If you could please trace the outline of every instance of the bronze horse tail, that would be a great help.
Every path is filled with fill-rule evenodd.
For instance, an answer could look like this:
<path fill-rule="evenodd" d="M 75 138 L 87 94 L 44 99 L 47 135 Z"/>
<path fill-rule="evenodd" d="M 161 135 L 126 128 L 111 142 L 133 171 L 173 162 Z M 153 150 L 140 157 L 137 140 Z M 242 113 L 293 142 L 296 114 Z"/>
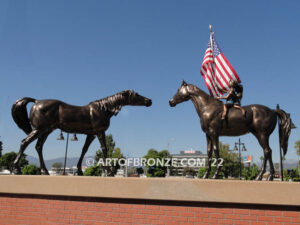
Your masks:
<path fill-rule="evenodd" d="M 13 105 L 11 110 L 13 118 L 18 127 L 24 131 L 27 135 L 32 131 L 32 129 L 28 115 L 26 105 L 30 102 L 34 102 L 37 100 L 32 98 L 26 97 L 25 97 L 16 101 Z"/>
<path fill-rule="evenodd" d="M 280 119 L 279 126 L 279 133 L 280 145 L 283 150 L 284 156 L 287 152 L 288 148 L 288 141 L 291 130 L 291 125 L 292 123 L 289 114 L 288 114 L 284 111 L 280 109 L 276 109 L 276 112 Z"/>

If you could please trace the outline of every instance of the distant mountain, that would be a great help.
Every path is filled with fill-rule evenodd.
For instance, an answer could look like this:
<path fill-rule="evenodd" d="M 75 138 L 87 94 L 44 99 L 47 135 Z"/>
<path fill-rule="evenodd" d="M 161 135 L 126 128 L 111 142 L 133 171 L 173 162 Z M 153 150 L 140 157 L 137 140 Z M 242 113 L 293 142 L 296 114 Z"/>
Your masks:
<path fill-rule="evenodd" d="M 51 169 L 52 165 L 57 162 L 64 164 L 64 157 L 60 157 L 60 158 L 51 159 L 47 160 L 44 160 L 47 168 L 48 170 Z M 79 158 L 80 157 L 69 157 L 67 158 L 66 167 L 70 167 L 68 168 L 75 166 L 76 168 Z M 38 166 L 40 166 L 40 163 L 38 158 L 29 155 L 28 154 L 26 158 L 29 162 L 29 164 L 34 164 Z M 89 166 L 88 164 L 93 162 L 94 156 L 87 156 L 83 158 L 82 166 Z"/>

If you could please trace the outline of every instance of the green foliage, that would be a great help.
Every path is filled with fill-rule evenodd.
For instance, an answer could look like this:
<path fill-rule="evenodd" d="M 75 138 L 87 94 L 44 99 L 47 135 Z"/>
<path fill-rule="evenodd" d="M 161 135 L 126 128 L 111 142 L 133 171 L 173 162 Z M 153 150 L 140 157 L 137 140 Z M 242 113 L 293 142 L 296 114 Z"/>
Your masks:
<path fill-rule="evenodd" d="M 223 160 L 223 165 L 221 171 L 226 179 L 227 178 L 230 176 L 233 177 L 239 177 L 239 171 L 240 166 L 239 157 L 237 153 L 234 153 L 229 150 L 229 146 L 228 144 L 224 144 L 221 142 L 219 142 L 219 146 L 220 156 L 224 161 Z M 243 165 L 242 163 L 242 167 L 243 169 Z"/>
<path fill-rule="evenodd" d="M 300 155 L 300 140 L 298 140 L 297 142 L 296 140 L 294 147 L 296 149 L 296 153 L 299 157 Z"/>
<path fill-rule="evenodd" d="M 3 144 L 1 140 L 0 142 L 0 158 L 2 156 L 3 146 Z"/>
<path fill-rule="evenodd" d="M 101 176 L 101 167 L 96 165 L 89 167 L 84 171 L 84 176 Z"/>
<path fill-rule="evenodd" d="M 118 160 L 125 157 L 123 155 L 120 148 L 115 148 L 116 145 L 111 134 L 110 134 L 106 136 L 106 140 L 107 152 L 107 158 L 116 159 Z M 104 159 L 104 156 L 102 150 L 98 150 L 96 153 L 95 157 L 95 161 L 97 162 L 101 159 Z M 118 169 L 120 169 L 120 166 L 117 162 L 115 167 L 113 164 L 114 164 L 112 160 L 112 165 L 110 168 L 113 174 L 116 174 Z"/>
<path fill-rule="evenodd" d="M 167 172 L 167 167 L 166 167 L 159 165 L 149 166 L 151 165 L 146 165 L 147 169 L 147 177 L 165 177 L 165 175 Z M 171 157 L 170 153 L 166 150 L 163 150 L 159 152 L 157 150 L 153 149 L 149 149 L 147 155 L 144 156 L 147 160 L 151 158 L 155 160 L 160 159 L 158 160 L 162 160 L 165 158 L 171 158 Z"/>
<path fill-rule="evenodd" d="M 238 153 L 233 153 L 230 149 L 229 151 L 229 146 L 228 144 L 224 144 L 221 142 L 219 142 L 219 150 L 220 156 L 223 160 L 223 164 L 220 173 L 219 171 L 218 179 L 226 178 L 231 177 L 239 177 L 240 165 Z M 200 168 L 198 172 L 198 178 L 202 178 L 207 168 Z M 216 170 L 216 166 L 212 166 L 209 178 L 211 178 Z M 215 163 L 217 164 L 221 162 L 220 161 Z M 243 164 L 241 164 L 241 165 L 243 169 Z"/>
<path fill-rule="evenodd" d="M 57 172 L 58 174 L 63 172 L 63 164 L 60 162 L 56 162 L 52 164 L 52 167 L 55 172 L 56 170 L 56 174 Z"/>
<path fill-rule="evenodd" d="M 203 167 L 199 169 L 198 172 L 198 178 L 202 178 L 203 177 L 205 173 L 207 168 Z M 209 178 L 212 178 L 216 170 L 216 167 L 211 167 L 211 172 L 210 170 Z M 218 175 L 217 179 L 222 179 L 224 178 L 224 174 L 222 170 L 221 170 Z"/>
<path fill-rule="evenodd" d="M 0 157 L 0 168 L 3 168 L 9 170 L 12 174 L 13 168 L 13 163 L 17 156 L 17 153 L 13 152 L 10 152 L 5 154 Z M 20 168 L 22 168 L 27 165 L 28 165 L 28 161 L 26 160 L 26 156 L 27 155 L 23 154 L 18 164 Z"/>
<path fill-rule="evenodd" d="M 52 164 L 52 168 L 58 169 L 63 167 L 63 164 L 60 162 L 56 162 Z"/>
<path fill-rule="evenodd" d="M 258 174 L 259 174 L 260 170 L 256 164 L 253 164 L 252 166 L 244 168 L 242 171 L 242 177 L 246 180 L 254 180 Z"/>
<path fill-rule="evenodd" d="M 35 165 L 31 164 L 27 165 L 22 169 L 22 174 L 25 175 L 41 175 L 41 171 L 40 168 Z"/>
<path fill-rule="evenodd" d="M 300 176 L 299 171 L 296 167 L 295 169 L 291 169 L 291 170 L 284 169 L 283 172 L 284 180 L 286 181 L 290 181 L 290 180 L 294 181 L 298 181 L 300 180 Z"/>

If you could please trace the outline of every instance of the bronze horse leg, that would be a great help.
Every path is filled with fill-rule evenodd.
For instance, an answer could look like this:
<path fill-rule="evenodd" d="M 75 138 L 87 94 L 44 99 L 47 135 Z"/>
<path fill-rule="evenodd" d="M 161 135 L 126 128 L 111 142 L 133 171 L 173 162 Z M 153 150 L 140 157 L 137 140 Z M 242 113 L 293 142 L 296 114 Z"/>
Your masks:
<path fill-rule="evenodd" d="M 85 143 L 83 147 L 81 155 L 78 161 L 77 168 L 77 173 L 80 177 L 81 176 L 83 175 L 82 168 L 82 161 L 90 145 L 93 141 L 95 139 L 95 135 L 87 135 Z"/>
<path fill-rule="evenodd" d="M 106 162 L 107 154 L 108 150 L 106 144 L 106 138 L 105 133 L 103 130 L 101 133 L 97 135 L 98 138 L 100 142 L 102 151 L 103 152 L 104 162 L 105 164 Z M 109 176 L 111 175 L 110 166 L 107 166 L 107 165 L 103 167 L 104 169 L 104 176 Z"/>
<path fill-rule="evenodd" d="M 45 165 L 42 152 L 43 148 L 43 146 L 48 136 L 51 132 L 52 131 L 48 132 L 44 134 L 39 137 L 35 147 L 39 157 L 41 172 L 42 175 L 49 175 L 49 173 Z"/>
<path fill-rule="evenodd" d="M 203 179 L 207 179 L 209 177 L 211 169 L 212 153 L 213 153 L 212 148 L 212 142 L 209 136 L 209 135 L 206 134 L 207 143 L 207 147 L 208 163 L 208 167 L 204 175 L 203 174 Z"/>
<path fill-rule="evenodd" d="M 217 179 L 218 173 L 220 172 L 221 166 L 219 164 L 219 158 L 220 160 L 219 151 L 219 137 L 217 136 L 215 136 L 212 138 L 213 142 L 212 140 L 213 151 L 216 158 L 216 165 L 217 163 L 216 167 L 217 167 L 215 172 L 212 178 L 213 179 Z"/>
<path fill-rule="evenodd" d="M 20 174 L 21 172 L 21 171 L 18 165 L 20 159 L 23 154 L 23 153 L 28 145 L 33 141 L 38 138 L 41 134 L 41 131 L 37 130 L 32 130 L 26 138 L 22 140 L 20 147 L 19 153 L 18 153 L 16 158 L 14 162 L 14 169 L 15 169 L 14 173 L 16 174 Z"/>
<path fill-rule="evenodd" d="M 264 153 L 264 158 L 262 168 L 259 174 L 257 175 L 256 180 L 262 180 L 263 175 L 266 171 L 266 167 L 267 161 L 269 161 L 270 167 L 270 174 L 267 180 L 273 180 L 275 171 L 274 168 L 272 160 L 272 155 L 271 157 L 272 151 L 269 145 L 269 136 L 264 134 L 256 135 L 256 136 L 259 142 L 259 143 L 263 149 Z"/>

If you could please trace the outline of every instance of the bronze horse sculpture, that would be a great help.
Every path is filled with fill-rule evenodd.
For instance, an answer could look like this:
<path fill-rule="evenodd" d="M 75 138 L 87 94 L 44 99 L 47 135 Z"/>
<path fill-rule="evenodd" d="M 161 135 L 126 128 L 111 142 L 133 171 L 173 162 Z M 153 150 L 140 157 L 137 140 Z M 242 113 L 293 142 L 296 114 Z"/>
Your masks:
<path fill-rule="evenodd" d="M 41 170 L 42 174 L 49 175 L 49 174 L 44 162 L 42 151 L 44 143 L 51 132 L 56 129 L 60 129 L 65 132 L 70 133 L 86 134 L 86 140 L 82 150 L 82 152 L 77 165 L 79 175 L 83 174 L 81 169 L 82 161 L 90 145 L 97 135 L 100 142 L 104 157 L 105 159 L 107 156 L 107 150 L 105 136 L 105 132 L 108 128 L 110 124 L 110 120 L 112 116 L 116 116 L 123 106 L 127 105 L 138 106 L 146 106 L 148 107 L 152 105 L 152 100 L 142 96 L 130 89 L 102 99 L 94 101 L 84 106 L 73 106 L 58 100 L 38 100 L 26 97 L 18 100 L 12 105 L 12 116 L 16 124 L 28 135 L 21 143 L 19 152 L 14 162 L 17 173 L 21 172 L 18 166 L 20 158 L 28 145 L 32 142 L 37 139 L 36 148 L 39 157 Z M 26 106 L 30 102 L 34 103 L 30 111 L 30 116 L 28 117 Z"/>
<path fill-rule="evenodd" d="M 269 145 L 269 137 L 276 127 L 277 117 L 280 118 L 279 132 L 280 140 L 280 144 L 284 154 L 286 154 L 288 145 L 288 140 L 291 128 L 291 120 L 288 114 L 282 110 L 274 110 L 262 105 L 250 105 L 242 107 L 247 111 L 245 116 L 242 115 L 241 111 L 232 107 L 229 109 L 227 117 L 225 120 L 221 120 L 223 109 L 223 103 L 208 94 L 194 85 L 188 84 L 184 80 L 181 86 L 169 102 L 170 106 L 173 107 L 182 102 L 190 100 L 192 101 L 199 117 L 202 129 L 206 134 L 207 144 L 207 152 L 209 161 L 208 166 L 203 178 L 208 178 L 210 173 L 211 167 L 212 154 L 214 153 L 217 160 L 219 160 L 219 136 L 237 136 L 246 134 L 250 132 L 256 137 L 264 152 L 264 161 L 260 172 L 256 178 L 256 180 L 262 180 L 263 175 L 266 171 L 266 165 L 268 160 L 270 167 L 270 174 L 267 180 L 273 180 L 275 171 L 272 160 L 272 151 Z M 219 164 L 212 178 L 216 179 L 221 167 Z"/>

